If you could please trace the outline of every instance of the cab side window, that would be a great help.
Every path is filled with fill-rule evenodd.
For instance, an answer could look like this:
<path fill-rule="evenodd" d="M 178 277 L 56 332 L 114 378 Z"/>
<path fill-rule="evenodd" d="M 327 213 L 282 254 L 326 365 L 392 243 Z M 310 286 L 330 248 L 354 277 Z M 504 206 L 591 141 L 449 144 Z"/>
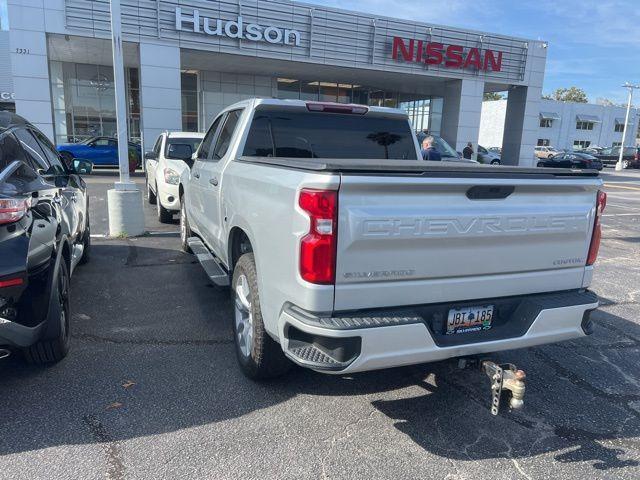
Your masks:
<path fill-rule="evenodd" d="M 233 110 L 228 113 L 225 123 L 216 142 L 216 145 L 211 159 L 215 161 L 220 160 L 227 152 L 242 113 L 242 110 Z"/>
<path fill-rule="evenodd" d="M 225 115 L 218 116 L 209 129 L 203 140 L 201 145 L 198 151 L 198 159 L 206 159 L 210 157 L 210 153 L 213 148 L 213 144 L 215 137 L 217 131 Z"/>

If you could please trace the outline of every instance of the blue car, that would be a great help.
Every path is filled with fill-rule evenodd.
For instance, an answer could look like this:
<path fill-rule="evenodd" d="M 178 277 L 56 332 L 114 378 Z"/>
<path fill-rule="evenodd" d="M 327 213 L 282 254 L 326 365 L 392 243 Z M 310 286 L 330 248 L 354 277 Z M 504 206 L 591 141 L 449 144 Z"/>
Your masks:
<path fill-rule="evenodd" d="M 68 164 L 72 163 L 74 158 L 79 158 L 89 160 L 96 166 L 118 166 L 118 143 L 115 138 L 101 136 L 103 137 L 94 137 L 79 143 L 62 144 L 57 146 L 58 151 Z M 136 152 L 138 163 L 141 161 L 141 146 L 129 141 L 129 149 Z"/>

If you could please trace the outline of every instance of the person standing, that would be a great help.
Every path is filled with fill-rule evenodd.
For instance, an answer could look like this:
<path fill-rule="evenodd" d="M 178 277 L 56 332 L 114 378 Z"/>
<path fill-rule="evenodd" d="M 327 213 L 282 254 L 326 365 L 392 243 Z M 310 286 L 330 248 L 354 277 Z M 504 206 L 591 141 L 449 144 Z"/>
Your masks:
<path fill-rule="evenodd" d="M 432 161 L 441 161 L 442 159 L 441 155 L 434 146 L 434 136 L 428 136 L 423 140 L 422 147 L 422 152 L 421 150 L 423 160 Z"/>
<path fill-rule="evenodd" d="M 473 154 L 474 152 L 473 147 L 471 142 L 468 142 L 466 147 L 463 150 L 463 158 L 468 159 L 472 159 Z"/>

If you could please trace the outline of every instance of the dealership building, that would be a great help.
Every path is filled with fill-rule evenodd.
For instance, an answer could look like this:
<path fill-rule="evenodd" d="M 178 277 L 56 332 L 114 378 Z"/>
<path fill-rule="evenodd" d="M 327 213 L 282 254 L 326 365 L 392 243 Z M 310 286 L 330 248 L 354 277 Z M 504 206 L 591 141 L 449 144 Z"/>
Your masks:
<path fill-rule="evenodd" d="M 468 142 L 478 143 L 483 96 L 484 92 L 508 91 L 501 139 L 504 163 L 532 165 L 531 153 L 538 139 L 539 115 L 547 45 L 543 42 L 406 20 L 402 20 L 284 0 L 121 0 L 129 136 L 149 147 L 163 130 L 204 131 L 219 111 L 227 105 L 252 96 L 325 101 L 395 107 L 406 110 L 415 130 L 425 130 L 441 136 L 459 151 Z M 9 0 L 10 50 L 16 111 L 34 123 L 58 143 L 81 141 L 92 136 L 116 134 L 116 122 L 108 0 Z"/>
<path fill-rule="evenodd" d="M 592 147 L 615 147 L 621 145 L 626 115 L 626 107 L 611 105 L 601 105 L 585 103 L 565 102 L 543 99 L 540 104 L 539 120 L 536 130 L 536 146 L 551 146 L 561 149 L 582 149 Z M 507 109 L 507 100 L 496 100 L 483 102 L 479 138 L 479 143 L 486 148 L 501 146 Z M 630 111 L 625 146 L 635 146 L 640 119 L 640 110 L 635 108 Z"/>

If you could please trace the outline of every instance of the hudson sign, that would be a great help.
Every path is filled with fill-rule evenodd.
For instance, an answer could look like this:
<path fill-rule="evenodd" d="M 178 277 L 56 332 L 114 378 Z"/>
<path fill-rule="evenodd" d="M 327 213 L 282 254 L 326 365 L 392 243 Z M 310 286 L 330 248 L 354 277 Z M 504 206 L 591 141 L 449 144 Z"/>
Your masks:
<path fill-rule="evenodd" d="M 214 36 L 218 36 L 253 41 L 264 41 L 273 44 L 280 44 L 298 46 L 300 45 L 300 32 L 296 30 L 281 28 L 271 25 L 260 25 L 253 23 L 246 23 L 241 15 L 234 20 L 226 20 L 209 18 L 202 15 L 198 9 L 194 9 L 189 13 L 183 12 L 181 7 L 175 7 L 175 27 L 177 31 L 186 31 Z"/>
<path fill-rule="evenodd" d="M 474 47 L 466 49 L 461 45 L 449 44 L 412 39 L 406 39 L 399 37 L 393 37 L 392 58 L 396 60 L 401 60 L 429 65 L 438 65 L 454 69 L 468 69 L 500 72 L 502 67 L 502 52 L 489 49 L 483 49 Z"/>

